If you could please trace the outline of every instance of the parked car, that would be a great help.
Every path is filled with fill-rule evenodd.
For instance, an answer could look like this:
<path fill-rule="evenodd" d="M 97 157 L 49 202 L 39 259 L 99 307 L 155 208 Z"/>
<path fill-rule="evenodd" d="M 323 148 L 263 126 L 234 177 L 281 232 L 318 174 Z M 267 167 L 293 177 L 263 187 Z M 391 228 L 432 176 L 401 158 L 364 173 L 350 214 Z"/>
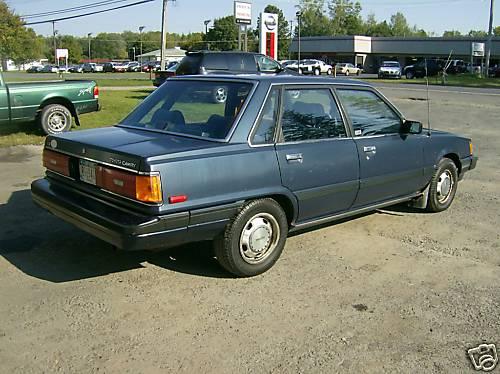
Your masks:
<path fill-rule="evenodd" d="M 466 73 L 467 71 L 467 64 L 462 60 L 456 59 L 449 61 L 449 65 L 447 69 L 447 73 L 450 74 L 459 74 Z"/>
<path fill-rule="evenodd" d="M 83 73 L 84 71 L 84 65 L 82 64 L 78 65 L 73 65 L 69 67 L 68 71 L 72 73 Z"/>
<path fill-rule="evenodd" d="M 408 202 L 432 212 L 444 211 L 452 204 L 461 177 L 477 165 L 470 139 L 437 130 L 423 132 L 421 123 L 407 119 L 375 88 L 362 82 L 281 75 L 222 75 L 170 78 L 116 126 L 51 136 L 46 139 L 43 154 L 46 176 L 33 182 L 31 189 L 34 202 L 61 218 L 123 250 L 146 250 L 163 248 L 200 240 L 214 240 L 215 256 L 222 266 L 236 276 L 253 276 L 267 271 L 279 258 L 289 233 L 399 203 Z M 210 105 L 199 92 L 211 91 L 220 86 L 226 87 L 227 101 Z M 299 255 L 308 258 L 305 252 Z"/>
<path fill-rule="evenodd" d="M 42 73 L 57 73 L 58 71 L 58 67 L 54 65 L 44 65 L 40 70 L 39 72 Z"/>
<path fill-rule="evenodd" d="M 149 62 L 144 62 L 143 65 L 142 69 L 144 72 L 155 71 L 159 71 L 161 66 L 160 67 L 160 63 L 155 61 L 147 61 Z"/>
<path fill-rule="evenodd" d="M 124 73 L 122 72 L 127 72 L 129 64 L 129 62 L 125 62 L 121 63 L 115 63 L 114 66 L 114 72 L 119 72 Z"/>
<path fill-rule="evenodd" d="M 127 71 L 130 72 L 137 72 L 141 71 L 141 67 L 139 62 L 134 61 L 129 63 L 128 63 L 127 67 Z"/>
<path fill-rule="evenodd" d="M 54 134 L 70 130 L 73 121 L 79 126 L 79 115 L 99 110 L 98 97 L 99 91 L 95 81 L 82 81 L 84 80 L 41 82 L 5 83 L 0 72 L 0 126 L 14 122 L 38 121 L 41 128 L 46 134 Z"/>
<path fill-rule="evenodd" d="M 398 61 L 383 61 L 378 71 L 378 77 L 381 78 L 393 78 L 400 79 L 401 77 L 401 67 Z"/>
<path fill-rule="evenodd" d="M 406 66 L 403 70 L 403 74 L 405 75 L 407 79 L 420 78 L 427 76 L 434 76 L 438 75 L 438 73 L 442 72 L 445 65 L 445 61 L 438 59 L 429 59 L 427 60 L 421 60 L 417 61 L 414 65 L 410 65 Z"/>
<path fill-rule="evenodd" d="M 300 68 L 297 62 L 292 60 L 287 63 L 285 67 L 288 69 L 298 72 L 300 74 L 308 74 L 319 75 L 324 74 L 331 75 L 333 71 L 333 67 L 320 60 L 312 59 L 304 59 L 300 61 Z"/>
<path fill-rule="evenodd" d="M 224 52 L 203 51 L 199 52 L 187 52 L 186 56 L 181 60 L 176 70 L 176 75 L 190 75 L 219 73 L 230 74 L 253 73 L 276 73 L 284 71 L 280 64 L 270 57 L 261 54 L 250 52 L 230 51 Z M 166 72 L 158 71 L 155 75 L 153 84 L 158 87 L 172 74 Z"/>
<path fill-rule="evenodd" d="M 32 66 L 25 71 L 28 73 L 37 73 L 41 72 L 41 71 L 43 68 L 43 66 L 38 65 L 34 65 Z"/>
<path fill-rule="evenodd" d="M 496 65 L 495 66 L 491 66 L 489 69 L 488 74 L 489 77 L 500 77 L 500 66 Z"/>
<path fill-rule="evenodd" d="M 360 75 L 361 73 L 361 69 L 355 66 L 351 63 L 339 63 L 335 65 L 335 67 L 337 74 L 342 74 L 347 76 L 352 75 Z"/>
<path fill-rule="evenodd" d="M 60 73 L 66 73 L 70 70 L 69 69 L 67 66 L 61 65 L 57 67 L 57 72 Z"/>
<path fill-rule="evenodd" d="M 115 66 L 118 64 L 115 62 L 107 62 L 103 64 L 103 72 L 115 72 Z"/>

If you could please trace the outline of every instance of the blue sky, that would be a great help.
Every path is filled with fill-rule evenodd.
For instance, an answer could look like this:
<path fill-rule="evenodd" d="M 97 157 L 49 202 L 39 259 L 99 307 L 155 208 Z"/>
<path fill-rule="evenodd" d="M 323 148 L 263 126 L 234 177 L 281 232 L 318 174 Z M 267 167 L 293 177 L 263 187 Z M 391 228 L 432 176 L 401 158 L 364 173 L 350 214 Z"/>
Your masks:
<path fill-rule="evenodd" d="M 487 29 L 489 13 L 489 0 L 366 0 L 361 2 L 364 16 L 370 13 L 374 13 L 378 20 L 389 19 L 391 15 L 398 11 L 403 12 L 411 25 L 415 24 L 428 31 L 433 31 L 440 36 L 444 30 L 457 29 L 463 32 L 467 32 L 471 29 Z M 99 32 L 118 32 L 126 30 L 135 31 L 141 25 L 146 26 L 146 30 L 159 30 L 161 22 L 161 0 L 156 0 L 151 3 L 116 11 L 58 23 L 56 27 L 61 34 L 85 35 L 90 32 L 95 34 Z M 204 30 L 203 20 L 217 18 L 232 14 L 233 8 L 233 0 L 177 0 L 175 4 L 169 3 L 168 30 L 172 32 L 185 33 Z M 21 15 L 62 9 L 95 2 L 97 0 L 74 0 L 70 1 L 52 0 L 7 0 L 8 5 Z M 287 19 L 293 19 L 296 10 L 294 6 L 300 2 L 296 0 L 250 0 L 253 4 L 253 26 L 255 27 L 258 13 L 269 3 L 276 5 L 283 10 Z M 31 26 L 39 33 L 45 35 L 51 34 L 51 24 Z M 497 3 L 494 16 L 495 20 L 494 25 L 500 25 L 500 4 Z"/>

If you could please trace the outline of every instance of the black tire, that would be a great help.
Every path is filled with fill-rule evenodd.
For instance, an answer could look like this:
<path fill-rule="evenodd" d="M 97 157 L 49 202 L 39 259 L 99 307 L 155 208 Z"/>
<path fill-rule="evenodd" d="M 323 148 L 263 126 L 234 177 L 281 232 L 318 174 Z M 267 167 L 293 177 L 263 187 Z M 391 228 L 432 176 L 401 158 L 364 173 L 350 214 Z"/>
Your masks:
<path fill-rule="evenodd" d="M 359 69 L 356 73 L 357 76 L 360 76 L 361 72 Z"/>
<path fill-rule="evenodd" d="M 454 162 L 448 158 L 444 158 L 439 162 L 438 167 L 433 176 L 430 183 L 428 200 L 426 209 L 431 212 L 440 212 L 446 210 L 451 204 L 457 191 L 458 181 L 458 171 Z"/>
<path fill-rule="evenodd" d="M 332 69 L 328 69 L 327 71 L 327 75 L 332 75 Z"/>
<path fill-rule="evenodd" d="M 406 79 L 413 79 L 415 76 L 413 72 L 412 71 L 408 71 L 407 73 L 406 71 Z"/>
<path fill-rule="evenodd" d="M 272 267 L 280 256 L 284 247 L 288 232 L 288 223 L 286 215 L 281 207 L 275 200 L 268 198 L 251 201 L 245 205 L 231 222 L 227 225 L 223 234 L 213 242 L 215 254 L 221 266 L 229 272 L 238 277 L 249 277 L 264 273 Z M 257 251 L 260 247 L 263 239 L 267 239 L 261 251 Z M 258 248 L 252 249 L 252 243 Z"/>
<path fill-rule="evenodd" d="M 350 73 L 348 69 L 347 71 L 346 69 L 345 76 L 349 76 Z"/>
<path fill-rule="evenodd" d="M 51 104 L 44 107 L 41 112 L 39 119 L 40 126 L 44 132 L 44 133 L 48 135 L 53 134 L 57 134 L 69 131 L 72 125 L 72 115 L 69 109 L 63 105 L 57 104 Z"/>
<path fill-rule="evenodd" d="M 212 99 L 214 103 L 225 103 L 227 99 L 228 92 L 226 87 L 221 86 L 215 88 L 212 93 Z"/>

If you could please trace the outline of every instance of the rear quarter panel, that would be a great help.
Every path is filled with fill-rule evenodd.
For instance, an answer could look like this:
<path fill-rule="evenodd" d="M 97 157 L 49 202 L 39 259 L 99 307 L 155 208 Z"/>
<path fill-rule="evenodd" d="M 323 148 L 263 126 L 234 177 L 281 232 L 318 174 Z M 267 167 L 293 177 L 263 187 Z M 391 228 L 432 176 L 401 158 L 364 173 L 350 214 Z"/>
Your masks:
<path fill-rule="evenodd" d="M 93 95 L 93 89 L 97 83 L 91 81 L 55 81 L 51 82 L 19 83 L 9 84 L 12 120 L 31 120 L 35 118 L 40 107 L 46 102 L 50 100 L 62 99 L 71 102 L 77 114 L 90 112 L 97 110 L 97 101 Z"/>

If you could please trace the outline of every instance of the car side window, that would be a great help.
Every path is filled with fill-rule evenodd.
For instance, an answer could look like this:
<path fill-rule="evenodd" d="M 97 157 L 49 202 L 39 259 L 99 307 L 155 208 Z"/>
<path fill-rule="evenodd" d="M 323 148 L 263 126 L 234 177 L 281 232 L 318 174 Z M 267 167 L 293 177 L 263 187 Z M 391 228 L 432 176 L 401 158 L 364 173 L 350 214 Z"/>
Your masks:
<path fill-rule="evenodd" d="M 209 70 L 229 70 L 227 55 L 225 54 L 207 53 L 204 57 L 203 63 L 206 69 Z"/>
<path fill-rule="evenodd" d="M 279 104 L 279 100 L 280 88 L 273 88 L 268 97 L 265 103 L 262 111 L 254 134 L 252 140 L 252 145 L 273 144 L 274 142 L 274 138 L 276 126 L 278 120 Z"/>
<path fill-rule="evenodd" d="M 340 89 L 336 91 L 340 97 L 341 101 L 351 120 L 354 132 L 354 136 L 367 136 L 374 135 L 395 134 L 400 132 L 401 122 L 400 118 L 389 105 L 384 102 L 381 98 L 372 91 L 351 89 Z"/>
<path fill-rule="evenodd" d="M 279 64 L 275 61 L 267 57 L 262 55 L 257 55 L 259 56 L 256 56 L 258 67 L 259 65 L 259 70 L 263 72 L 275 72 L 280 68 Z"/>
<path fill-rule="evenodd" d="M 307 140 L 337 138 L 343 138 L 347 136 L 344 124 L 338 108 L 330 90 L 326 88 L 309 88 L 307 89 L 289 89 L 285 90 L 283 100 L 283 113 L 281 124 L 283 140 L 287 142 L 303 141 Z"/>

